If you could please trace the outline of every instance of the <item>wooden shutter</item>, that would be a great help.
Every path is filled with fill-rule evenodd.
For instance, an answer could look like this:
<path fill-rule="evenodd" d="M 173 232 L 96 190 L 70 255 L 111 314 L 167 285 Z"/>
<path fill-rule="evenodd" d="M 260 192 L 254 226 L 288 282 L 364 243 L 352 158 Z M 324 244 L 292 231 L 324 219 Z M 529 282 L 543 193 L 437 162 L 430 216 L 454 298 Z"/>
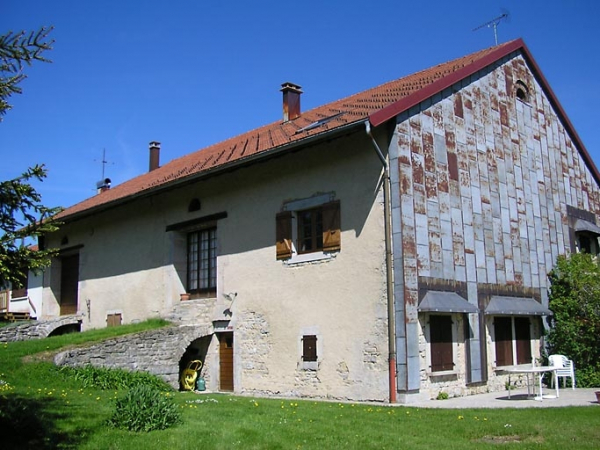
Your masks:
<path fill-rule="evenodd" d="M 286 211 L 276 214 L 276 256 L 277 260 L 287 259 L 292 256 L 292 215 L 291 211 Z"/>
<path fill-rule="evenodd" d="M 494 321 L 495 342 L 496 356 L 496 365 L 499 366 L 513 365 L 512 338 L 512 325 L 510 317 L 496 317 Z"/>
<path fill-rule="evenodd" d="M 122 322 L 122 316 L 119 312 L 114 314 L 108 314 L 107 317 L 107 327 L 121 326 Z"/>
<path fill-rule="evenodd" d="M 454 370 L 452 340 L 452 323 L 451 316 L 430 316 L 430 333 L 431 355 L 431 372 Z"/>
<path fill-rule="evenodd" d="M 308 362 L 313 362 L 317 361 L 317 339 L 316 335 L 304 335 L 303 338 L 303 361 Z"/>
<path fill-rule="evenodd" d="M 14 284 L 12 289 L 11 298 L 20 298 L 27 297 L 28 294 L 27 289 L 28 285 L 28 281 L 27 272 L 24 277 L 20 280 L 20 282 Z"/>
<path fill-rule="evenodd" d="M 514 317 L 515 327 L 515 334 L 517 357 L 517 364 L 527 364 L 532 362 L 530 329 L 530 322 L 528 317 Z"/>
<path fill-rule="evenodd" d="M 323 251 L 339 251 L 341 248 L 341 228 L 340 205 L 340 201 L 338 200 L 322 205 L 323 223 Z"/>

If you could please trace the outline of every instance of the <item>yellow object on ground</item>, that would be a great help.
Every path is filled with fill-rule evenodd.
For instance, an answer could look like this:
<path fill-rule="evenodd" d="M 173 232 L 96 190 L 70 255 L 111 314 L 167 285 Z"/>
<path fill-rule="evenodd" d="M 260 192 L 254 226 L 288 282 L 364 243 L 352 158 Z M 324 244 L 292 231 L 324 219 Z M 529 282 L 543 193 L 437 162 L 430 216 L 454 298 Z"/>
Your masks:
<path fill-rule="evenodd" d="M 200 370 L 202 366 L 202 361 L 198 360 L 194 360 L 189 362 L 187 368 L 183 370 L 180 379 L 181 385 L 184 390 L 194 390 L 197 377 Z"/>

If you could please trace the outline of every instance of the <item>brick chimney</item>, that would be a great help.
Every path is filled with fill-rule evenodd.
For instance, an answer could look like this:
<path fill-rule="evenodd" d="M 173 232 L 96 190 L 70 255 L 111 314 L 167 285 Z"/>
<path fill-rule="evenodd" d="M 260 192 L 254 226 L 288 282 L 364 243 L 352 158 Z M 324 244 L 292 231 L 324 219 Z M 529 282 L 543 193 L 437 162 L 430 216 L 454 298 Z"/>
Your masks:
<path fill-rule="evenodd" d="M 301 86 L 294 84 L 290 82 L 286 82 L 281 85 L 282 87 L 279 91 L 283 92 L 283 121 L 286 122 L 294 119 L 300 116 L 301 112 L 300 103 L 300 96 L 302 93 Z"/>
<path fill-rule="evenodd" d="M 149 171 L 152 171 L 160 167 L 160 143 L 155 141 L 149 142 Z"/>

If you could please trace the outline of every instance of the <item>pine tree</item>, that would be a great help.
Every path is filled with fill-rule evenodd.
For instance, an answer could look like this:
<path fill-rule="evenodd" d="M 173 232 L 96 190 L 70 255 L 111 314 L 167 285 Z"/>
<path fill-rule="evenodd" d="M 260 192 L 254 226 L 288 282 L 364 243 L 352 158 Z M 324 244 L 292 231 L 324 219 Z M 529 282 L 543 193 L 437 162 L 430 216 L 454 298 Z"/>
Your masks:
<path fill-rule="evenodd" d="M 48 266 L 55 251 L 50 249 L 45 249 L 41 244 L 37 248 L 31 247 L 31 239 L 38 238 L 38 242 L 43 244 L 43 234 L 57 230 L 59 224 L 53 220 L 53 216 L 60 211 L 60 208 L 48 208 L 41 203 L 41 196 L 30 183 L 31 179 L 41 181 L 48 175 L 44 165 L 37 165 L 30 168 L 20 176 L 10 180 L 0 182 L 0 288 L 11 286 L 21 286 L 29 271 L 37 272 Z M 53 41 L 47 39 L 52 28 L 43 27 L 39 31 L 27 33 L 23 31 L 18 33 L 8 32 L 0 37 L 0 122 L 11 106 L 7 100 L 14 94 L 23 92 L 19 85 L 26 77 L 23 72 L 24 66 L 30 65 L 35 61 L 50 62 L 42 54 L 52 48 Z"/>

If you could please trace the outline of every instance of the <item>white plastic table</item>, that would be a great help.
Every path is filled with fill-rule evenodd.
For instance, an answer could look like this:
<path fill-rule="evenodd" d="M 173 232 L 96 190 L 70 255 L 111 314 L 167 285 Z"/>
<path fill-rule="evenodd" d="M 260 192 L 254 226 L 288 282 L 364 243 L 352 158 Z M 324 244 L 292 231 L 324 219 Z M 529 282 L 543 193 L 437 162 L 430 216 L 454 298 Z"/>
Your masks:
<path fill-rule="evenodd" d="M 510 380 L 511 374 L 525 374 L 527 377 L 528 397 L 530 394 L 530 388 L 529 375 L 531 374 L 534 380 L 533 387 L 533 391 L 534 399 L 542 401 L 545 398 L 559 398 L 559 387 L 557 382 L 555 386 L 555 395 L 547 395 L 544 397 L 542 390 L 542 379 L 545 372 L 552 372 L 556 370 L 556 367 L 552 366 L 535 366 L 528 364 L 529 365 L 514 366 L 504 369 L 505 371 L 509 373 L 509 388 L 510 386 Z M 535 397 L 535 377 L 538 376 L 539 395 Z M 508 389 L 508 396 L 510 400 L 510 389 Z"/>

